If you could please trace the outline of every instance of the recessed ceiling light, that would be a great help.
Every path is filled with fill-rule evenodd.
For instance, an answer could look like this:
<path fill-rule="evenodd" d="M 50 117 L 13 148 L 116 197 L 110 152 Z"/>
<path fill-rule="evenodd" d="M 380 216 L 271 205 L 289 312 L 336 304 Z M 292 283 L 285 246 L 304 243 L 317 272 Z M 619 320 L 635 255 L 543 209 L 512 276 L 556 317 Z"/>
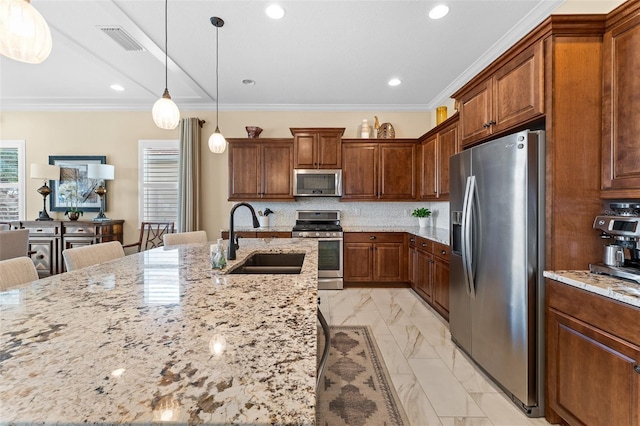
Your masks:
<path fill-rule="evenodd" d="M 285 14 L 285 13 L 284 9 L 280 6 L 276 4 L 271 4 L 273 5 L 268 6 L 265 11 L 268 17 L 272 18 L 273 19 L 281 19 Z"/>
<path fill-rule="evenodd" d="M 390 80 L 389 79 L 388 85 L 391 86 L 397 86 L 401 84 L 403 82 L 400 79 L 394 78 Z"/>
<path fill-rule="evenodd" d="M 123 91 L 125 90 L 124 87 L 118 84 L 114 84 L 110 85 L 110 88 L 115 91 Z"/>
<path fill-rule="evenodd" d="M 449 10 L 449 7 L 445 5 L 438 5 L 436 6 L 430 10 L 428 16 L 432 19 L 437 20 L 435 19 L 440 19 L 448 14 Z"/>
<path fill-rule="evenodd" d="M 242 82 L 245 85 L 251 86 L 256 84 L 257 83 L 253 80 L 249 79 L 243 79 Z"/>

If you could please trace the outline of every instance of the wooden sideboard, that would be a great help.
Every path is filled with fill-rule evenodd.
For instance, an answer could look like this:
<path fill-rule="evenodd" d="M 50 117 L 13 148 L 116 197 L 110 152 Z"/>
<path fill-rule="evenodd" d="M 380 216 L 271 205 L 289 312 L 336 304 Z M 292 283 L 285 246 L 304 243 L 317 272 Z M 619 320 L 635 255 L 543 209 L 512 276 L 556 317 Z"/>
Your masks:
<path fill-rule="evenodd" d="M 123 242 L 123 226 L 124 220 L 111 220 L 98 222 L 86 221 L 15 221 L 10 223 L 13 229 L 27 228 L 30 230 L 29 249 L 33 261 L 40 277 L 44 277 L 64 272 L 64 264 L 61 251 L 70 248 L 111 241 Z"/>

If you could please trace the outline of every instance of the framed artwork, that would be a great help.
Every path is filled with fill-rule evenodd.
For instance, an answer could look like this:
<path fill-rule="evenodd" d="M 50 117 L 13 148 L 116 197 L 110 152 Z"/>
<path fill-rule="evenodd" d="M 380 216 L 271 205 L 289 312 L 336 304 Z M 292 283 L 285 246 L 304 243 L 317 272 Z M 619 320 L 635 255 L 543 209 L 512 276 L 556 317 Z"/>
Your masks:
<path fill-rule="evenodd" d="M 60 167 L 60 181 L 50 181 L 51 192 L 50 197 L 50 211 L 58 211 L 65 212 L 69 210 L 76 209 L 85 212 L 99 212 L 101 207 L 100 198 L 94 191 L 104 181 L 87 178 L 87 165 L 92 163 L 99 164 L 106 164 L 106 156 L 49 156 L 49 164 L 55 165 Z M 105 198 L 105 210 L 106 208 L 106 196 Z"/>

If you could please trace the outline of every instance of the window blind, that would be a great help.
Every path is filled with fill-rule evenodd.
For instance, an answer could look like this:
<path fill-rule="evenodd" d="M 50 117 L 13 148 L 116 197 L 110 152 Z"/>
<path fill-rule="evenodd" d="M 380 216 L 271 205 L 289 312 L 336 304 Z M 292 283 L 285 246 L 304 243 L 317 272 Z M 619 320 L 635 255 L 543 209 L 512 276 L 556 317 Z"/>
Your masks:
<path fill-rule="evenodd" d="M 0 141 L 0 221 L 6 221 L 19 220 L 23 218 L 24 202 L 25 195 L 24 192 L 25 179 L 23 170 L 24 156 L 24 143 Z"/>
<path fill-rule="evenodd" d="M 146 141 L 141 148 L 141 202 L 141 221 L 177 221 L 178 211 L 179 152 L 178 143 L 172 144 L 155 144 L 151 141 Z"/>

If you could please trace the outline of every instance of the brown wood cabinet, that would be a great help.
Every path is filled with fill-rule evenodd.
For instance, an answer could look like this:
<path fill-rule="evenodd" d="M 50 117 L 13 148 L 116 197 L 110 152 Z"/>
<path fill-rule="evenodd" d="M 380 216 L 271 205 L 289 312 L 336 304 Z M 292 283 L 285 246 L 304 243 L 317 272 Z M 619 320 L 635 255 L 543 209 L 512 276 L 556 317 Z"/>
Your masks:
<path fill-rule="evenodd" d="M 294 137 L 294 168 L 307 169 L 340 169 L 342 165 L 341 156 L 341 139 L 345 129 L 343 128 L 289 128 Z"/>
<path fill-rule="evenodd" d="M 515 127 L 520 124 L 544 113 L 544 56 L 543 43 L 540 41 L 528 47 L 485 79 L 471 87 L 466 86 L 452 96 L 460 101 L 460 117 L 461 147 L 467 147 L 491 135 Z"/>
<path fill-rule="evenodd" d="M 445 201 L 448 200 L 450 187 L 449 182 L 449 158 L 453 155 L 459 152 L 458 145 L 458 133 L 459 115 L 456 114 L 421 137 L 420 154 L 420 199 L 429 200 Z"/>
<path fill-rule="evenodd" d="M 229 139 L 229 152 L 228 156 L 229 168 L 229 201 L 254 200 L 259 199 L 282 200 L 294 200 L 292 183 L 293 175 L 293 141 L 289 139 Z"/>
<path fill-rule="evenodd" d="M 29 228 L 29 249 L 32 259 L 41 278 L 63 272 L 64 268 L 62 253 L 65 249 L 112 241 L 123 243 L 123 226 L 124 220 L 112 220 L 99 222 L 83 221 L 22 221 L 10 222 L 13 229 Z"/>
<path fill-rule="evenodd" d="M 603 42 L 603 96 L 602 193 L 602 198 L 640 198 L 640 45 L 640 1 L 628 1 L 609 15 Z"/>
<path fill-rule="evenodd" d="M 546 280 L 547 402 L 547 420 L 556 423 L 563 421 L 570 425 L 609 426 L 637 426 L 640 422 L 640 309 L 620 302 L 551 280 Z"/>
<path fill-rule="evenodd" d="M 405 140 L 381 143 L 375 142 L 362 142 L 362 140 L 344 140 L 342 145 L 343 169 L 343 201 L 358 200 L 391 200 L 395 201 L 410 200 L 415 200 L 417 188 L 416 155 L 416 140 Z"/>
<path fill-rule="evenodd" d="M 405 233 L 344 233 L 344 282 L 355 282 L 382 283 L 389 282 L 406 282 L 407 260 L 405 253 Z"/>
<path fill-rule="evenodd" d="M 409 270 L 408 274 L 410 283 L 415 291 L 430 305 L 441 315 L 448 320 L 449 316 L 449 247 L 440 243 L 417 236 L 413 235 L 409 235 L 408 239 L 409 249 Z"/>

